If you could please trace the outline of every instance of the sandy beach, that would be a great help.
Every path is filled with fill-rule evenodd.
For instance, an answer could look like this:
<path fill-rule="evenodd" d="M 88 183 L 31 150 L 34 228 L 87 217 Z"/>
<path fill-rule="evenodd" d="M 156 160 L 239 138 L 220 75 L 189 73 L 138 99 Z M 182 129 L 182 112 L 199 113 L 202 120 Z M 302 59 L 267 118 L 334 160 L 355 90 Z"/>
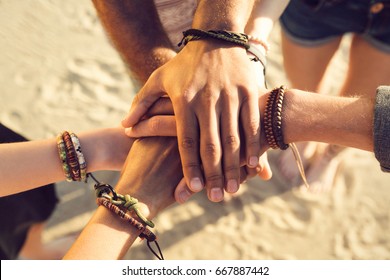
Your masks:
<path fill-rule="evenodd" d="M 379 166 L 372 153 L 347 148 L 339 157 L 341 161 L 332 192 L 324 194 L 305 193 L 291 188 L 291 183 L 284 180 L 276 166 L 279 152 L 273 151 L 269 153 L 274 172 L 273 178 L 266 182 L 254 178 L 242 186 L 239 194 L 221 203 L 210 203 L 202 192 L 183 205 L 173 205 L 155 219 L 157 234 L 166 259 L 385 259 L 390 259 L 390 175 L 381 172 Z M 97 17 L 91 1 L 31 0 L 22 1 L 0 0 L 0 83 L 2 87 L 0 95 L 0 121 L 11 128 L 32 140 L 53 137 L 59 132 L 66 129 L 76 132 L 95 128 L 117 126 L 129 108 L 138 87 L 130 78 L 125 66 L 108 40 Z M 46 229 L 44 239 L 49 242 L 81 230 L 96 209 L 92 184 L 58 182 L 57 187 L 60 202 Z M 270 87 L 288 83 L 283 72 L 279 26 L 276 26 L 272 36 L 267 77 Z M 330 93 L 339 86 L 336 82 L 342 79 L 348 54 L 344 50 L 337 54 L 327 85 Z M 125 259 L 154 259 L 144 243 L 137 242 L 127 254 Z M 109 183 L 114 184 L 120 175 L 116 172 L 98 172 L 96 176 Z M 349 42 L 347 37 L 343 43 L 346 47 Z"/>

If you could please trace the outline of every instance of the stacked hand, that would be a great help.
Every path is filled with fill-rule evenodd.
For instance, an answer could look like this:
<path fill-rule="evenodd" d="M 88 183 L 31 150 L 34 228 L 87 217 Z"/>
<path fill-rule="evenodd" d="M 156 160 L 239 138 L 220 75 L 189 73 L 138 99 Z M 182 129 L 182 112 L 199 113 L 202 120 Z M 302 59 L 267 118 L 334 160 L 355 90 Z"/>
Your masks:
<path fill-rule="evenodd" d="M 244 48 L 217 41 L 195 41 L 189 43 L 179 54 L 152 74 L 147 82 L 137 95 L 132 105 L 129 115 L 123 120 L 122 125 L 127 128 L 126 132 L 128 136 L 141 136 L 143 128 L 148 127 L 149 135 L 177 135 L 184 176 L 186 180 L 181 183 L 176 191 L 176 199 L 183 202 L 191 193 L 200 191 L 206 186 L 208 196 L 211 201 L 222 201 L 225 190 L 231 194 L 238 190 L 240 181 L 259 172 L 266 179 L 271 176 L 266 156 L 259 159 L 261 146 L 260 135 L 259 91 L 264 79 L 260 63 L 250 61 Z M 139 123 L 154 112 L 160 114 L 175 114 L 176 118 L 169 116 L 162 116 L 150 118 L 145 122 Z M 168 95 L 171 102 L 167 99 L 157 102 L 163 95 Z M 240 153 L 244 160 L 240 161 Z M 155 132 L 151 134 L 150 129 Z"/>

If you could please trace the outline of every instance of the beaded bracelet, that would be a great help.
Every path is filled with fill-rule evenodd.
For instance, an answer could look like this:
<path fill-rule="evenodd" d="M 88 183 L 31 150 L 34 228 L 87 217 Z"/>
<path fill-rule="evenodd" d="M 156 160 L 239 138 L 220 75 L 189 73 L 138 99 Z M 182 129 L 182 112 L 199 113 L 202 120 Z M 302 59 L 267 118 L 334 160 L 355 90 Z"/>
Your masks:
<path fill-rule="evenodd" d="M 250 47 L 248 43 L 248 35 L 241 33 L 234 32 L 230 31 L 220 30 L 210 30 L 206 31 L 198 29 L 189 29 L 185 31 L 184 30 L 182 39 L 177 46 L 186 45 L 190 41 L 203 39 L 207 38 L 211 38 L 235 44 L 243 47 L 248 50 Z"/>
<path fill-rule="evenodd" d="M 111 185 L 99 182 L 91 173 L 87 173 L 95 182 L 94 188 L 97 198 L 97 204 L 103 206 L 113 213 L 118 216 L 128 224 L 134 227 L 140 231 L 139 238 L 147 240 L 147 245 L 151 252 L 160 260 L 164 259 L 162 252 L 157 241 L 157 237 L 152 231 L 147 228 L 147 226 L 154 227 L 153 222 L 148 220 L 141 214 L 137 207 L 138 200 L 127 195 L 123 195 L 116 193 Z M 132 217 L 129 210 L 133 210 L 142 222 L 139 221 Z M 158 254 L 151 246 L 152 241 L 155 244 L 158 250 Z"/>
<path fill-rule="evenodd" d="M 87 164 L 85 160 L 84 156 L 81 150 L 80 142 L 76 134 L 65 131 L 57 135 L 57 147 L 58 151 L 65 177 L 68 182 L 75 181 L 82 181 L 87 182 Z"/>
<path fill-rule="evenodd" d="M 57 147 L 59 155 L 64 173 L 66 180 L 69 182 L 73 181 L 70 171 L 70 167 L 68 164 L 67 160 L 65 144 L 62 135 L 62 133 L 60 133 L 57 137 Z"/>
<path fill-rule="evenodd" d="M 79 140 L 77 136 L 74 133 L 70 133 L 71 139 L 74 146 L 74 148 L 76 152 L 80 169 L 81 181 L 82 181 L 86 182 L 87 178 L 87 165 L 83 154 L 81 149 L 81 145 Z"/>
<path fill-rule="evenodd" d="M 69 165 L 71 169 L 71 173 L 73 181 L 79 181 L 81 180 L 80 167 L 75 149 L 70 135 L 69 132 L 65 131 L 63 133 L 63 138 L 65 143 L 67 159 L 68 165 Z"/>
<path fill-rule="evenodd" d="M 306 187 L 309 188 L 309 185 L 306 178 L 302 161 L 300 157 L 298 149 L 294 143 L 286 144 L 284 140 L 282 128 L 282 114 L 284 95 L 286 88 L 285 86 L 281 86 L 272 90 L 267 100 L 266 106 L 264 114 L 264 126 L 265 136 L 267 141 L 269 145 L 272 149 L 278 149 L 285 150 L 290 147 L 292 151 L 294 156 L 302 179 Z"/>

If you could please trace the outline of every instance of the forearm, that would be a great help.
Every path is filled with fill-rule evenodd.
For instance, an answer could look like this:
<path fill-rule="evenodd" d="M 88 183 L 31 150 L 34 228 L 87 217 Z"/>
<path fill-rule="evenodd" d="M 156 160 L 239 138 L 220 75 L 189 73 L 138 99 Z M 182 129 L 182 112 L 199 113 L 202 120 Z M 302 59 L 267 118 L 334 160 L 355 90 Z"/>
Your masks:
<path fill-rule="evenodd" d="M 179 156 L 177 149 L 177 139 L 170 137 L 164 137 L 160 138 L 144 138 L 135 142 L 129 154 L 121 175 L 121 177 L 115 189 L 118 193 L 125 194 L 129 194 L 138 199 L 142 207 L 142 212 L 150 219 L 154 218 L 157 214 L 161 210 L 174 202 L 173 193 L 176 186 L 182 177 L 181 166 Z M 93 217 L 65 257 L 65 259 L 121 259 L 138 236 L 139 232 L 103 207 L 99 207 Z"/>
<path fill-rule="evenodd" d="M 93 0 L 98 15 L 106 31 L 122 57 L 138 80 L 143 83 L 147 80 L 152 72 L 176 55 L 172 45 L 169 40 L 163 28 L 152 0 Z"/>
<path fill-rule="evenodd" d="M 345 98 L 326 96 L 305 92 L 298 90 L 291 90 L 286 93 L 283 110 L 283 130 L 286 143 L 305 141 L 313 141 L 322 142 L 357 148 L 362 150 L 373 151 L 373 136 L 372 127 L 373 123 L 374 101 L 366 98 Z"/>
<path fill-rule="evenodd" d="M 44 185 L 55 182 L 64 180 L 65 178 L 58 152 L 57 147 L 56 139 L 31 141 L 27 142 L 4 144 L 0 144 L 0 173 L 1 183 L 0 196 L 4 196 L 29 190 Z M 126 154 L 133 140 L 128 138 L 122 133 L 117 132 L 124 130 L 119 128 L 102 129 L 78 134 L 83 153 L 87 163 L 87 171 L 94 171 L 104 169 L 119 169 L 117 162 L 124 161 L 123 155 Z M 109 155 L 107 151 L 112 144 L 125 149 L 117 149 L 117 155 Z M 115 162 L 111 162 L 110 158 L 116 158 Z"/>

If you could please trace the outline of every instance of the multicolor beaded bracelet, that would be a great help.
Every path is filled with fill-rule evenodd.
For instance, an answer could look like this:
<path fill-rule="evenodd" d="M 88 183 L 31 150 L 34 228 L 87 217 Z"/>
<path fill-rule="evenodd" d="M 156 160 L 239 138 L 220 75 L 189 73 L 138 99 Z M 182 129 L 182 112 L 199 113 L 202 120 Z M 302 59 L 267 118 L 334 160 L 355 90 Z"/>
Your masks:
<path fill-rule="evenodd" d="M 74 146 L 74 148 L 76 152 L 80 169 L 81 181 L 86 182 L 87 182 L 87 165 L 84 156 L 82 152 L 81 145 L 78 137 L 72 132 L 71 134 L 70 132 L 71 139 Z"/>
<path fill-rule="evenodd" d="M 60 133 L 57 137 L 57 147 L 62 166 L 66 180 L 69 182 L 73 181 L 70 171 L 70 166 L 68 165 L 66 151 L 65 144 L 62 135 L 62 133 Z"/>
<path fill-rule="evenodd" d="M 64 131 L 57 136 L 57 145 L 58 151 L 65 177 L 68 182 L 75 181 L 87 181 L 87 165 L 83 154 L 82 154 L 80 142 L 76 134 L 66 131 Z"/>

